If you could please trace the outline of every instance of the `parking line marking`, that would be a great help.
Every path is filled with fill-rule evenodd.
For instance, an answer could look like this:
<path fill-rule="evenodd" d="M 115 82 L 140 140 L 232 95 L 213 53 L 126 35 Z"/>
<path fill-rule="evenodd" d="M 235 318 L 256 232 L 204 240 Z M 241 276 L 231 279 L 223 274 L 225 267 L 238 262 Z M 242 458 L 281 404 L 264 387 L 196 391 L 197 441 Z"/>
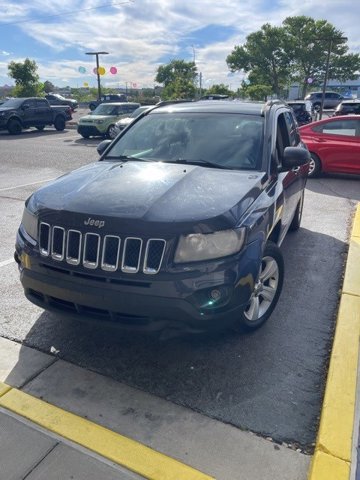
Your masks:
<path fill-rule="evenodd" d="M 360 240 L 358 236 L 360 231 L 360 204 L 359 202 L 354 220 L 346 265 L 345 274 L 330 362 L 321 414 L 320 424 L 314 454 L 309 472 L 308 480 L 348 480 L 350 475 L 350 467 L 352 459 L 352 440 L 354 424 L 356 401 L 357 375 L 359 364 L 360 312 L 360 304 L 359 287 L 360 277 L 357 272 L 360 261 Z"/>
<path fill-rule="evenodd" d="M 0 192 L 5 191 L 11 190 L 24 187 L 48 182 L 56 179 L 58 177 L 54 177 L 52 178 L 43 180 L 26 184 L 19 185 L 11 187 L 2 188 L 1 187 Z"/>
<path fill-rule="evenodd" d="M 11 259 L 4 261 L 0 262 L 0 268 L 10 264 L 14 262 L 15 261 L 14 258 L 11 258 Z"/>
<path fill-rule="evenodd" d="M 140 443 L 76 415 L 61 409 L 15 388 L 11 388 L 1 395 L 1 388 L 7 388 L 5 384 L 0 384 L 0 406 L 14 413 L 26 418 L 32 422 L 52 432 L 84 447 L 150 480 L 214 480 L 214 478 L 172 458 Z"/>

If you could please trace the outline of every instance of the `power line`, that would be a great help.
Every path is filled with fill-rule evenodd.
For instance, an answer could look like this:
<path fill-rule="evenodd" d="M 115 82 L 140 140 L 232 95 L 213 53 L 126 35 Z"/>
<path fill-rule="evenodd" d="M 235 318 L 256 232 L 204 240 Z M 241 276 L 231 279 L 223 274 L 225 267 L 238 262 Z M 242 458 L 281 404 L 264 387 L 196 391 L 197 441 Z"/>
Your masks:
<path fill-rule="evenodd" d="M 62 12 L 62 13 L 44 16 L 39 17 L 30 19 L 16 21 L 14 22 L 9 22 L 1 23 L 0 21 L 0 26 L 4 26 L 20 24 L 22 23 L 35 22 L 44 19 L 53 18 L 68 15 L 73 15 L 78 13 L 81 12 L 87 11 L 116 6 L 124 5 L 130 3 L 132 3 L 136 0 L 128 0 L 123 2 L 117 3 L 110 3 L 101 5 L 96 7 L 92 7 L 83 9 L 79 9 L 75 11 Z"/>

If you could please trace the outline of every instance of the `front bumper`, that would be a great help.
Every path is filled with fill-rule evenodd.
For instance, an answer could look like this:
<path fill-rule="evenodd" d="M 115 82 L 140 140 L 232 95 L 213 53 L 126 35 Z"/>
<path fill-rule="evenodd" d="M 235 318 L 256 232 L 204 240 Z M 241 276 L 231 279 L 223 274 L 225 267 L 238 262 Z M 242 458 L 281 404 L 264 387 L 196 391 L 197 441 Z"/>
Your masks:
<path fill-rule="evenodd" d="M 152 331 L 170 328 L 190 332 L 198 332 L 225 328 L 236 322 L 247 304 L 252 293 L 260 265 L 261 251 L 261 244 L 256 242 L 249 245 L 239 254 L 233 257 L 205 264 L 192 271 L 184 270 L 172 273 L 168 272 L 148 277 L 124 274 L 115 278 L 113 274 L 97 276 L 83 270 L 76 271 L 62 268 L 44 263 L 35 247 L 28 244 L 18 232 L 15 259 L 19 263 L 20 277 L 26 296 L 31 302 L 45 309 L 80 320 L 95 321 L 101 324 L 112 323 L 124 329 L 143 331 Z"/>
<path fill-rule="evenodd" d="M 80 135 L 89 136 L 101 136 L 105 135 L 105 132 L 100 131 L 95 125 L 80 125 L 79 123 L 77 130 Z"/>

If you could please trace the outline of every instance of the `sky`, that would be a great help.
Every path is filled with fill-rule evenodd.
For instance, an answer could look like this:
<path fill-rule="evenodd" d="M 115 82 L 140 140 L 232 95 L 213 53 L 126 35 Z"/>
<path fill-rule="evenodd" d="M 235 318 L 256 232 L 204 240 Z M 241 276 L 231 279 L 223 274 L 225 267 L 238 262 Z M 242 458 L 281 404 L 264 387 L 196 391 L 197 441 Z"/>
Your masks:
<path fill-rule="evenodd" d="M 210 0 L 50 0 L 0 0 L 0 85 L 13 85 L 13 81 L 7 74 L 9 61 L 24 61 L 25 57 L 36 61 L 41 82 L 47 80 L 60 87 L 96 86 L 96 77 L 94 73 L 95 57 L 89 56 L 85 52 L 105 51 L 110 53 L 100 57 L 100 64 L 106 71 L 101 80 L 103 86 L 116 87 L 153 88 L 158 67 L 175 59 L 195 62 L 198 70 L 202 75 L 202 87 L 207 88 L 214 84 L 223 83 L 233 90 L 237 89 L 244 78 L 242 72 L 230 73 L 226 63 L 226 58 L 236 45 L 244 44 L 247 35 L 257 30 L 264 24 L 279 25 L 288 16 L 305 15 L 329 21 L 347 37 L 350 52 L 360 53 L 360 36 L 357 31 L 360 18 L 360 2 L 352 0 L 253 0 L 224 0 L 215 2 Z"/>

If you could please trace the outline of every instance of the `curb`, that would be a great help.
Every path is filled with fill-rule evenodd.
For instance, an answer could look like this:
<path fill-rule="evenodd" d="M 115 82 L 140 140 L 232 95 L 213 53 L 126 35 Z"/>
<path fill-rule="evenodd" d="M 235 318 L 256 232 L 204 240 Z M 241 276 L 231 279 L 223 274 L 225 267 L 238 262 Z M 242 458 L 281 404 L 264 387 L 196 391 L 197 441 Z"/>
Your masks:
<path fill-rule="evenodd" d="M 91 421 L 69 412 L 19 390 L 4 383 L 0 382 L 0 407 L 23 417 L 51 432 L 84 447 L 109 460 L 118 464 L 148 480 L 215 480 L 214 478 L 188 465 L 155 450 L 137 441 L 131 439 Z"/>
<path fill-rule="evenodd" d="M 355 413 L 359 351 L 360 325 L 360 204 L 358 204 L 353 223 L 342 291 L 328 373 L 319 429 L 313 458 L 309 473 L 308 480 L 349 480 L 350 476 L 352 455 L 352 445 Z"/>

